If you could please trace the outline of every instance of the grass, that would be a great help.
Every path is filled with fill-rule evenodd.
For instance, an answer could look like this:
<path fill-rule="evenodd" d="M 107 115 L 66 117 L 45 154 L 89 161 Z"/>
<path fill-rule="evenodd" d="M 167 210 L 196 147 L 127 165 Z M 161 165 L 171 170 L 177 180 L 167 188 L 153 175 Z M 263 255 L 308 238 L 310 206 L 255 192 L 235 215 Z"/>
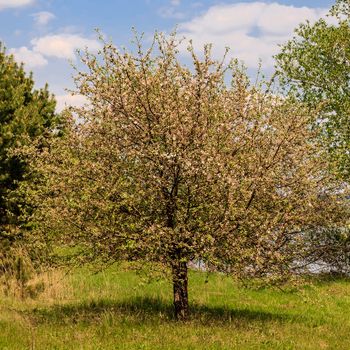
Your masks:
<path fill-rule="evenodd" d="M 230 279 L 217 275 L 211 276 L 206 284 L 206 275 L 200 272 L 191 272 L 190 283 L 191 320 L 185 323 L 176 323 L 172 317 L 171 287 L 165 280 L 141 285 L 139 277 L 135 273 L 112 268 L 95 276 L 81 268 L 66 278 L 57 272 L 45 277 L 49 286 L 38 298 L 22 300 L 10 296 L 0 295 L 0 349 L 135 349 L 315 349 L 350 349 L 350 282 L 345 279 L 333 280 L 326 280 L 299 289 L 292 292 L 285 292 L 272 289 L 250 290 L 238 286 Z"/>

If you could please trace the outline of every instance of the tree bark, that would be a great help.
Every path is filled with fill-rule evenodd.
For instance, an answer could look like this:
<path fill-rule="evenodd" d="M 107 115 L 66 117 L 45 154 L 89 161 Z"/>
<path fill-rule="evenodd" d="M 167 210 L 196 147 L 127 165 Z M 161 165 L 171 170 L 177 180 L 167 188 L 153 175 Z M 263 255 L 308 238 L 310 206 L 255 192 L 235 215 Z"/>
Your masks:
<path fill-rule="evenodd" d="M 188 319 L 189 314 L 188 291 L 188 276 L 187 263 L 185 262 L 177 261 L 172 264 L 173 286 L 174 306 L 175 318 L 180 321 L 184 321 L 184 320 Z"/>

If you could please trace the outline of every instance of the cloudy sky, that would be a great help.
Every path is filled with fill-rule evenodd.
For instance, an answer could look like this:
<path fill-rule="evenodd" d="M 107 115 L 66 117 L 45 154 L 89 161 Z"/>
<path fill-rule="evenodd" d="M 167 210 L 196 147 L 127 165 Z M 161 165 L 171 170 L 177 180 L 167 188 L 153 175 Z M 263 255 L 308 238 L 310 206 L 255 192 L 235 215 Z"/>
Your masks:
<path fill-rule="evenodd" d="M 244 61 L 251 70 L 258 66 L 259 57 L 263 64 L 263 69 L 267 72 L 271 71 L 273 64 L 272 55 L 278 51 L 278 43 L 282 43 L 292 36 L 294 28 L 301 22 L 307 20 L 314 21 L 325 15 L 334 2 L 330 0 L 264 0 L 258 1 L 210 0 L 32 0 L 0 0 L 0 40 L 6 47 L 9 52 L 14 54 L 17 60 L 24 62 L 27 71 L 32 71 L 38 88 L 48 82 L 50 90 L 57 96 L 59 110 L 65 103 L 78 104 L 84 102 L 80 96 L 71 97 L 64 89 L 73 87 L 72 75 L 73 71 L 69 62 L 76 62 L 75 49 L 87 47 L 92 51 L 98 50 L 100 46 L 93 29 L 98 28 L 118 45 L 128 46 L 131 36 L 131 27 L 136 27 L 138 31 L 151 35 L 154 30 L 169 32 L 177 25 L 180 34 L 193 39 L 195 46 L 199 48 L 205 43 L 214 43 L 214 53 L 219 56 L 226 46 L 230 46 L 232 55 Z"/>

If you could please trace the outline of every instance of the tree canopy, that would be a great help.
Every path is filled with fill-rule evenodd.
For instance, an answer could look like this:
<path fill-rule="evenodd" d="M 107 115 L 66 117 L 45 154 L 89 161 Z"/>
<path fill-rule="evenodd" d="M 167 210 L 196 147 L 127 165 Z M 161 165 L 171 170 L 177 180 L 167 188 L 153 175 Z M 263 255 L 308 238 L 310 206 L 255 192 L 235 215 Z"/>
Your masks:
<path fill-rule="evenodd" d="M 333 160 L 334 169 L 344 181 L 349 182 L 350 177 L 350 4 L 348 0 L 338 0 L 329 13 L 328 18 L 319 20 L 314 25 L 307 22 L 297 27 L 295 37 L 282 46 L 281 52 L 276 56 L 278 73 L 282 79 L 283 84 L 294 91 L 299 99 L 318 111 L 312 124 L 320 131 L 320 140 L 326 147 Z M 322 227 L 309 234 L 310 257 L 318 263 L 338 272 L 348 273 L 350 258 L 349 250 L 350 240 L 349 229 L 345 226 L 330 230 Z"/>
<path fill-rule="evenodd" d="M 26 205 L 22 197 L 12 196 L 19 184 L 29 172 L 28 165 L 24 159 L 13 154 L 13 150 L 29 144 L 40 136 L 50 133 L 58 126 L 58 117 L 55 113 L 55 99 L 49 94 L 47 86 L 42 89 L 35 89 L 32 74 L 26 74 L 23 66 L 16 63 L 12 55 L 7 55 L 4 47 L 0 45 L 0 272 L 5 266 L 5 258 L 9 256 L 10 247 L 21 238 L 23 232 L 19 228 L 19 218 L 21 207 Z"/>
<path fill-rule="evenodd" d="M 281 77 L 283 77 L 283 83 L 296 88 L 298 94 L 301 99 L 319 110 L 315 123 L 322 130 L 323 138 L 336 162 L 339 174 L 348 179 L 350 175 L 350 52 L 350 5 L 348 0 L 338 0 L 330 12 L 329 17 L 325 19 L 321 19 L 314 24 L 307 22 L 299 26 L 295 31 L 295 37 L 282 46 L 281 52 L 276 56 L 277 62 L 277 68 Z"/>
<path fill-rule="evenodd" d="M 334 191 L 338 185 L 324 166 L 324 153 L 318 146 L 317 133 L 309 127 L 313 115 L 309 108 L 291 96 L 283 97 L 259 86 L 254 86 L 234 60 L 227 63 L 211 58 L 211 45 L 205 46 L 203 59 L 198 58 L 190 45 L 193 67 L 182 65 L 178 56 L 179 44 L 175 34 L 168 37 L 156 33 L 152 46 L 144 51 L 141 38 L 136 37 L 136 53 L 117 49 L 112 43 L 106 43 L 98 56 L 87 53 L 81 57 L 87 68 L 76 76 L 77 92 L 87 97 L 89 104 L 66 112 L 68 127 L 62 138 L 56 138 L 38 152 L 30 146 L 27 150 L 34 168 L 41 172 L 41 180 L 29 191 L 36 208 L 36 220 L 41 223 L 36 232 L 48 241 L 74 247 L 73 253 L 78 262 L 95 260 L 106 264 L 121 260 L 149 262 L 154 266 L 169 269 L 173 281 L 175 314 L 181 319 L 188 317 L 187 268 L 190 261 L 201 261 L 207 268 L 241 277 L 247 276 L 273 279 L 300 269 L 303 257 L 302 232 L 318 226 L 328 227 L 345 219 L 340 213 L 341 196 Z"/>

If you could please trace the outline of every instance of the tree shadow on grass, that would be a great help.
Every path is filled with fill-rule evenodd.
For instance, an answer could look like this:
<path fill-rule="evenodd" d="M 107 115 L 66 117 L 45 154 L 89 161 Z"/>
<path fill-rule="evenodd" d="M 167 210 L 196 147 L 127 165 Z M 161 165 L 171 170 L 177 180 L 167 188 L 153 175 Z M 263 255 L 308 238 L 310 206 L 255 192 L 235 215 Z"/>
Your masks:
<path fill-rule="evenodd" d="M 98 323 L 107 317 L 111 317 L 118 322 L 128 322 L 137 324 L 148 323 L 175 322 L 172 304 L 164 301 L 158 298 L 140 297 L 135 297 L 124 301 L 118 302 L 107 299 L 101 299 L 94 301 L 73 304 L 57 305 L 50 307 L 30 310 L 26 312 L 33 324 L 50 323 L 74 324 L 82 322 L 87 323 Z M 246 324 L 272 322 L 284 323 L 299 322 L 302 318 L 286 314 L 259 310 L 231 308 L 218 306 L 217 307 L 192 304 L 190 307 L 190 322 L 204 323 L 206 324 L 219 325 L 231 323 L 241 326 Z"/>

